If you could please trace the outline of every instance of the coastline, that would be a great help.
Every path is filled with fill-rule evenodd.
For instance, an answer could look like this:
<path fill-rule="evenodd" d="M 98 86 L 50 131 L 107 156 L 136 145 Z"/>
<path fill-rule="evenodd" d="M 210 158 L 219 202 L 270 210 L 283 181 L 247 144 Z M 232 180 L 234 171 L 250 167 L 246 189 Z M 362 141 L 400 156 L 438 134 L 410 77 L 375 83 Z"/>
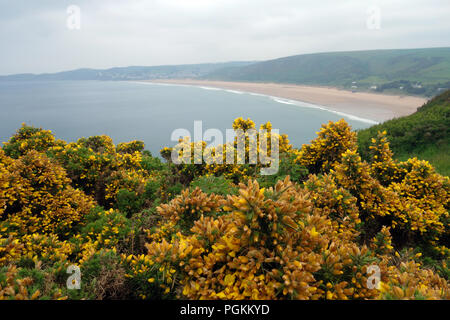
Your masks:
<path fill-rule="evenodd" d="M 323 107 L 330 111 L 340 114 L 340 113 L 371 120 L 375 122 L 381 122 L 398 117 L 405 116 L 413 113 L 428 100 L 428 99 L 414 96 L 403 96 L 361 92 L 354 92 L 328 87 L 318 87 L 302 85 L 270 83 L 235 82 L 185 79 L 160 79 L 156 80 L 141 80 L 137 82 L 146 82 L 167 84 L 196 86 L 200 87 L 232 90 L 249 93 L 265 95 L 273 97 L 308 103 Z"/>

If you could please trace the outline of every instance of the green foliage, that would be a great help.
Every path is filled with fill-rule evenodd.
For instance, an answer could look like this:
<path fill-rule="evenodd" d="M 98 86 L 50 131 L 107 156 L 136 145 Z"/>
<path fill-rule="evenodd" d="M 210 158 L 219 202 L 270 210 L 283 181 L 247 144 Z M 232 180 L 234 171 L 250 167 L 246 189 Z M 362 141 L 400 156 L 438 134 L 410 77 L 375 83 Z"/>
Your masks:
<path fill-rule="evenodd" d="M 79 139 L 77 143 L 91 150 L 96 153 L 111 153 L 115 151 L 115 148 L 111 138 L 107 136 L 101 135 L 103 136 L 92 136 L 87 138 L 83 138 Z"/>
<path fill-rule="evenodd" d="M 166 168 L 166 164 L 163 163 L 159 158 L 144 154 L 142 158 L 141 164 L 142 168 L 148 172 L 156 171 L 160 171 Z"/>
<path fill-rule="evenodd" d="M 81 290 L 68 290 L 71 299 L 81 297 L 95 299 L 115 299 L 123 297 L 127 291 L 125 284 L 126 282 L 124 269 L 121 264 L 120 256 L 114 250 L 104 250 L 102 249 L 95 253 L 86 261 L 80 266 L 81 274 Z"/>
<path fill-rule="evenodd" d="M 29 268 L 17 268 L 14 266 L 4 267 L 0 267 L 0 295 L 4 298 L 12 300 L 23 299 L 31 299 L 48 300 L 61 298 L 63 292 L 61 278 L 59 277 L 61 269 L 42 269 L 39 263 L 34 266 Z M 1 290 L 3 289 L 7 288 L 11 291 L 4 296 L 5 292 Z M 65 277 L 64 279 L 64 286 L 65 284 Z"/>
<path fill-rule="evenodd" d="M 139 196 L 136 192 L 125 189 L 120 189 L 116 196 L 116 205 L 119 211 L 126 213 L 128 217 L 134 213 L 139 212 L 142 208 L 144 201 L 143 197 Z"/>
<path fill-rule="evenodd" d="M 200 176 L 192 181 L 190 185 L 191 188 L 194 189 L 197 187 L 201 189 L 204 193 L 209 194 L 213 193 L 226 196 L 228 194 L 232 195 L 237 193 L 237 189 L 230 180 L 222 176 L 217 177 L 215 176 Z"/>
<path fill-rule="evenodd" d="M 125 153 L 132 154 L 136 152 L 142 153 L 144 150 L 144 142 L 140 141 L 130 141 L 132 142 L 124 143 L 119 143 L 116 148 L 116 151 L 119 153 Z"/>
<path fill-rule="evenodd" d="M 371 138 L 376 136 L 378 131 L 386 131 L 388 140 L 391 148 L 397 158 L 404 160 L 415 156 L 421 159 L 428 160 L 435 166 L 439 172 L 445 175 L 450 175 L 450 157 L 449 153 L 450 139 L 450 90 L 447 91 L 429 101 L 415 113 L 409 116 L 394 119 L 358 132 L 358 136 L 359 152 L 364 159 L 368 159 L 370 154 L 369 146 L 371 142 Z"/>
<path fill-rule="evenodd" d="M 144 197 L 149 200 L 154 200 L 157 198 L 159 189 L 160 187 L 160 183 L 157 181 L 150 180 L 146 183 L 145 188 L 145 190 Z"/>
<path fill-rule="evenodd" d="M 107 211 L 100 207 L 95 207 L 87 217 L 86 225 L 81 229 L 79 237 L 72 239 L 75 243 L 79 243 L 81 240 L 83 244 L 87 242 L 93 243 L 96 249 L 103 248 L 112 248 L 118 245 L 122 246 L 130 239 L 130 235 L 133 230 L 131 222 L 124 213 L 111 209 Z"/>
<path fill-rule="evenodd" d="M 422 49 L 378 50 L 366 51 L 336 52 L 296 55 L 252 64 L 246 66 L 220 69 L 209 74 L 206 78 L 218 80 L 285 83 L 336 86 L 350 89 L 355 80 L 359 90 L 368 90 L 373 85 L 378 85 L 377 91 L 391 90 L 396 87 L 397 91 L 432 96 L 439 93 L 438 88 L 449 88 L 450 60 L 450 48 L 429 48 Z M 415 87 L 420 82 L 421 88 Z M 403 90 L 399 90 L 399 86 L 403 86 Z"/>
<path fill-rule="evenodd" d="M 137 257 L 128 256 L 133 263 L 129 264 L 125 262 L 125 268 L 127 276 L 127 287 L 132 288 L 129 293 L 129 299 L 156 299 L 158 300 L 163 299 L 175 299 L 176 297 L 174 293 L 168 293 L 160 286 L 164 281 L 164 271 L 162 271 L 163 265 L 158 263 L 148 266 L 145 255 L 141 255 Z M 140 271 L 135 272 L 136 268 Z M 124 261 L 131 262 L 126 260 Z"/>
<path fill-rule="evenodd" d="M 450 176 L 450 143 L 442 145 L 430 145 L 422 147 L 410 152 L 398 152 L 395 156 L 398 160 L 405 161 L 411 157 L 415 157 L 429 161 L 436 169 L 436 171 L 443 175 Z"/>
<path fill-rule="evenodd" d="M 273 175 L 266 175 L 258 177 L 257 180 L 262 187 L 272 187 L 280 180 L 284 180 L 288 175 L 292 181 L 299 183 L 303 181 L 307 178 L 308 174 L 308 169 L 303 166 L 296 164 L 295 161 L 297 156 L 293 153 L 287 153 L 285 154 L 281 154 L 280 157 L 279 169 L 277 173 Z"/>
<path fill-rule="evenodd" d="M 184 185 L 179 182 L 178 182 L 173 185 L 168 186 L 167 190 L 167 194 L 169 199 L 172 199 L 181 193 L 181 192 L 185 187 Z"/>

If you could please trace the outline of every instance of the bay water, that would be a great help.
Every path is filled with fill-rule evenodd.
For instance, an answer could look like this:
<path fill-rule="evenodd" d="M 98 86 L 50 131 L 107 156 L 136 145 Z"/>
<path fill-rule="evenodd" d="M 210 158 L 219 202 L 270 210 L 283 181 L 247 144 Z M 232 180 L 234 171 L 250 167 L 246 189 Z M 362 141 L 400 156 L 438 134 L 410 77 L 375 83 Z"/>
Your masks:
<path fill-rule="evenodd" d="M 194 134 L 194 121 L 202 121 L 203 132 L 211 127 L 221 130 L 225 136 L 225 129 L 231 129 L 233 120 L 238 117 L 251 118 L 259 129 L 260 124 L 270 121 L 273 127 L 288 135 L 290 141 L 294 147 L 298 147 L 316 137 L 316 133 L 322 124 L 343 118 L 355 129 L 370 127 L 374 122 L 369 120 L 325 110 L 322 106 L 263 95 L 230 90 L 194 86 L 121 81 L 33 81 L 9 82 L 0 82 L 0 143 L 8 140 L 23 123 L 52 130 L 56 138 L 71 142 L 83 137 L 105 134 L 111 136 L 116 144 L 133 140 L 143 140 L 147 148 L 156 156 L 162 147 L 176 145 L 170 138 L 174 129 L 183 128 Z"/>

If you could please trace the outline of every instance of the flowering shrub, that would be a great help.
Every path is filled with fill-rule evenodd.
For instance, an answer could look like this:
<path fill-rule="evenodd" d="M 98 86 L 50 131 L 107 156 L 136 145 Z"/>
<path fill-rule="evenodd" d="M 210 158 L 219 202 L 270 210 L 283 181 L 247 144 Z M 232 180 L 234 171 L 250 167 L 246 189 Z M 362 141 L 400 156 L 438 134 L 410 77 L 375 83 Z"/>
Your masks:
<path fill-rule="evenodd" d="M 369 147 L 371 155 L 371 168 L 370 174 L 380 182 L 383 186 L 387 186 L 394 182 L 399 182 L 403 180 L 406 173 L 406 170 L 400 166 L 398 162 L 397 162 L 392 159 L 393 154 L 389 147 L 389 143 L 386 138 L 386 131 L 382 132 L 378 132 L 378 136 L 376 138 L 372 138 L 370 147 Z"/>
<path fill-rule="evenodd" d="M 208 164 L 202 159 L 199 164 L 171 164 L 171 147 L 160 150 L 167 163 L 151 156 L 140 140 L 115 145 L 107 135 L 84 138 L 72 143 L 56 140 L 49 131 L 23 126 L 0 151 L 0 299 L 275 299 L 449 299 L 449 198 L 450 178 L 439 175 L 429 163 L 415 158 L 404 161 L 394 160 L 384 131 L 373 137 L 368 162 L 362 160 L 356 148 L 356 134 L 343 120 L 323 126 L 316 139 L 299 150 L 292 148 L 286 135 L 279 135 L 280 164 L 278 174 L 264 177 L 258 173 L 265 164 Z M 81 290 L 66 289 L 68 265 L 80 266 L 82 274 Z M 232 125 L 235 130 L 255 129 L 255 123 L 249 119 L 237 118 Z M 206 149 L 206 143 L 181 140 L 192 147 L 188 159 L 194 160 L 193 148 Z M 268 139 L 274 133 L 269 122 L 260 126 L 268 132 L 256 139 Z M 372 267 L 380 268 L 379 286 L 373 286 Z M 215 157 L 226 157 L 213 147 L 211 154 Z M 228 145 L 234 150 L 238 146 L 236 141 Z M 247 163 L 250 150 L 247 145 L 245 155 Z"/>
<path fill-rule="evenodd" d="M 145 276 L 153 291 L 161 290 L 167 298 L 212 299 L 273 299 L 277 298 L 320 299 L 345 299 L 378 298 L 381 293 L 376 289 L 367 288 L 367 266 L 375 262 L 382 270 L 384 280 L 392 269 L 388 272 L 387 254 L 392 251 L 389 230 L 385 228 L 373 241 L 372 249 L 355 244 L 356 236 L 352 230 L 358 218 L 353 215 L 354 224 L 343 225 L 345 210 L 339 215 L 335 215 L 336 220 L 331 218 L 329 210 L 315 208 L 310 198 L 311 194 L 286 180 L 269 189 L 260 189 L 256 182 L 249 181 L 248 186 L 241 184 L 238 196 L 229 197 L 222 209 L 228 211 L 226 215 L 201 216 L 189 231 L 174 231 L 148 244 L 148 254 L 137 257 L 131 256 L 124 258 L 131 266 L 130 278 Z M 447 289 L 445 280 L 433 274 L 444 291 L 440 292 L 434 291 L 427 292 L 426 297 L 442 298 Z M 148 297 L 143 289 L 140 297 Z M 312 178 L 311 185 L 318 182 Z M 355 200 L 348 196 L 354 206 Z"/>
<path fill-rule="evenodd" d="M 93 206 L 93 201 L 82 192 L 71 187 L 70 180 L 67 176 L 64 169 L 50 160 L 43 154 L 33 150 L 17 159 L 11 159 L 4 156 L 0 159 L 6 172 L 2 175 L 3 187 L 1 192 L 7 195 L 2 201 L 6 203 L 0 210 L 0 216 L 6 216 L 7 220 L 0 222 L 0 229 L 6 228 L 10 234 L 28 234 L 37 232 L 49 234 L 54 233 L 67 238 L 74 227 L 82 221 L 83 217 Z"/>
<path fill-rule="evenodd" d="M 4 144 L 3 149 L 6 154 L 7 155 L 13 158 L 17 158 L 24 155 L 29 151 L 34 150 L 40 152 L 46 152 L 49 148 L 58 146 L 62 146 L 66 143 L 61 140 L 56 140 L 50 130 L 44 130 L 41 128 L 36 128 L 25 125 L 27 124 L 22 124 L 22 127 L 13 135 L 9 141 Z"/>
<path fill-rule="evenodd" d="M 222 176 L 236 183 L 247 180 L 250 177 L 254 177 L 259 173 L 261 168 L 267 167 L 272 158 L 272 139 L 276 138 L 278 141 L 278 150 L 280 154 L 285 154 L 293 151 L 288 139 L 286 135 L 280 135 L 272 132 L 272 126 L 270 122 L 261 125 L 259 128 L 266 131 L 255 131 L 255 136 L 252 141 L 255 143 L 250 143 L 250 133 L 246 130 L 255 129 L 255 125 L 253 121 L 249 119 L 238 118 L 233 121 L 233 129 L 235 130 L 236 136 L 233 141 L 214 147 L 207 148 L 207 143 L 203 141 L 191 142 L 188 137 L 179 140 L 179 144 L 176 147 L 178 151 L 178 156 L 176 159 L 180 164 L 177 165 L 178 172 L 189 182 L 199 176 L 206 175 Z M 171 162 L 173 161 L 172 156 L 174 149 L 165 147 L 160 152 L 162 157 Z M 242 154 L 238 150 L 239 140 L 245 143 Z M 250 163 L 250 155 L 254 153 L 260 156 L 255 159 L 254 163 Z M 260 142 L 266 140 L 266 150 L 260 150 Z M 227 161 L 227 154 L 233 154 L 232 161 Z M 210 159 L 205 160 L 203 155 L 208 155 Z M 184 150 L 190 150 L 190 154 L 183 153 Z M 263 157 L 265 161 L 261 161 Z"/>
<path fill-rule="evenodd" d="M 348 150 L 351 151 L 356 151 L 357 147 L 356 140 L 357 134 L 353 132 L 348 124 L 343 119 L 333 123 L 331 121 L 326 125 L 322 125 L 321 130 L 317 132 L 318 136 L 310 145 L 303 145 L 299 153 L 298 154 L 297 163 L 306 166 L 311 173 L 325 172 L 331 169 L 341 158 L 342 154 Z"/>
<path fill-rule="evenodd" d="M 305 187 L 310 193 L 312 201 L 315 207 L 319 208 L 331 218 L 339 223 L 339 232 L 343 233 L 344 231 L 353 238 L 357 236 L 359 232 L 361 221 L 359 214 L 359 210 L 357 206 L 357 199 L 348 190 L 338 186 L 332 176 L 326 174 L 320 177 L 313 175 L 312 174 L 305 183 Z"/>
<path fill-rule="evenodd" d="M 361 161 L 361 157 L 354 151 L 348 150 L 342 154 L 342 158 L 341 162 L 336 164 L 333 169 L 330 170 L 330 174 L 334 177 L 338 185 L 348 190 L 354 196 L 358 199 L 357 203 L 360 210 L 360 214 L 366 219 L 374 220 L 376 216 L 383 217 L 390 215 L 394 209 L 394 204 L 396 200 L 395 193 L 383 187 L 380 182 L 370 175 L 370 165 Z"/>
<path fill-rule="evenodd" d="M 127 154 L 142 153 L 144 150 L 144 143 L 141 141 L 130 141 L 132 142 L 124 143 L 119 143 L 116 148 L 117 153 Z"/>
<path fill-rule="evenodd" d="M 182 229 L 189 230 L 193 223 L 203 215 L 211 215 L 216 214 L 221 211 L 221 205 L 223 204 L 224 200 L 222 196 L 213 194 L 209 195 L 205 194 L 198 187 L 191 192 L 187 189 L 182 192 L 180 196 L 177 197 L 168 204 L 163 204 L 157 208 L 159 214 L 163 217 L 175 223 L 179 222 L 179 224 Z"/>
<path fill-rule="evenodd" d="M 87 139 L 81 139 L 76 143 L 70 143 L 62 147 L 58 147 L 52 148 L 48 151 L 51 157 L 56 159 L 67 171 L 73 182 L 74 186 L 83 190 L 88 194 L 93 195 L 100 204 L 109 206 L 114 201 L 119 189 L 136 190 L 142 194 L 146 180 L 149 178 L 149 173 L 141 167 L 142 155 L 141 151 L 125 152 L 123 150 L 133 150 L 128 146 L 122 143 L 117 149 L 122 153 L 116 153 L 116 148 L 109 137 L 101 136 L 98 136 Z M 135 144 L 141 145 L 137 141 Z"/>

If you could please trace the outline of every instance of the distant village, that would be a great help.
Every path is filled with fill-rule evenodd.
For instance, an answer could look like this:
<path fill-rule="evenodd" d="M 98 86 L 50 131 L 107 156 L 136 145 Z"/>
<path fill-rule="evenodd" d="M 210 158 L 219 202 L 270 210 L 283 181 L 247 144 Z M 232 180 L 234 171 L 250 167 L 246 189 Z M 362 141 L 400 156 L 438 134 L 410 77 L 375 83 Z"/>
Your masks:
<path fill-rule="evenodd" d="M 432 96 L 450 88 L 450 82 L 445 83 L 441 83 L 434 85 L 425 85 L 420 82 L 413 82 L 406 80 L 400 80 L 381 84 L 370 84 L 363 82 L 352 81 L 349 87 L 352 92 L 370 91 L 379 92 L 392 92 L 398 93 L 403 91 L 406 94 L 414 94 L 419 95 Z"/>

